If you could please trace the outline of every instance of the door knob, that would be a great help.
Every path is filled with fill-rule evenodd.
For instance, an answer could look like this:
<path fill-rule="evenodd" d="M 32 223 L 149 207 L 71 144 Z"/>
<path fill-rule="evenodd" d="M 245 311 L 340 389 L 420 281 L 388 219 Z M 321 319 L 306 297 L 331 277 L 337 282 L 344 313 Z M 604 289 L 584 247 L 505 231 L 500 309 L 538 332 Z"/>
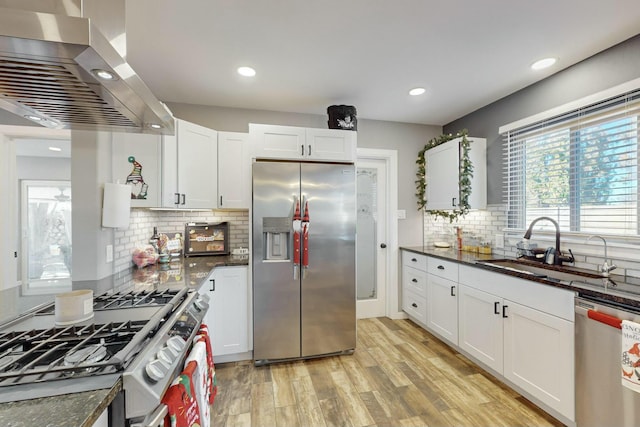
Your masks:
<path fill-rule="evenodd" d="M 380 248 L 384 248 L 383 249 L 387 247 L 388 246 L 384 243 L 381 243 L 380 246 Z"/>

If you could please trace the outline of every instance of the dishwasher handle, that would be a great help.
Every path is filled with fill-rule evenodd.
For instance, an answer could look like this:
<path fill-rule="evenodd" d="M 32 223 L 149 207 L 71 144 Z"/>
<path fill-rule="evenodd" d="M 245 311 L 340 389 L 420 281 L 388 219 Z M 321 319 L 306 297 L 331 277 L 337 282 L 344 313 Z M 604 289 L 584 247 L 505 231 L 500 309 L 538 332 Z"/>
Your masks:
<path fill-rule="evenodd" d="M 587 310 L 587 317 L 593 320 L 600 322 L 618 329 L 621 329 L 622 320 L 610 315 L 590 309 L 591 310 Z"/>

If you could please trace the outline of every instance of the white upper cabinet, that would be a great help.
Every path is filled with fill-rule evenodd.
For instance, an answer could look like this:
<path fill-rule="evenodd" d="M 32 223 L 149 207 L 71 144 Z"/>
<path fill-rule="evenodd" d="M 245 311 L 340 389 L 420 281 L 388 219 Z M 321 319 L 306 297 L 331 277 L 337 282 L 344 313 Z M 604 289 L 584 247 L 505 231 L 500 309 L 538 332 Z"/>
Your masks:
<path fill-rule="evenodd" d="M 306 130 L 306 142 L 309 160 L 329 161 L 333 160 L 338 161 L 355 161 L 357 149 L 357 133 L 353 131 L 334 129 L 316 129 L 310 128 Z"/>
<path fill-rule="evenodd" d="M 251 155 L 249 147 L 249 135 L 246 133 L 228 132 L 218 132 L 218 194 L 217 207 L 223 209 L 249 209 L 251 199 L 250 195 L 251 191 Z"/>
<path fill-rule="evenodd" d="M 162 153 L 163 176 L 162 197 L 163 207 L 170 207 L 192 209 L 202 208 L 212 209 L 217 207 L 217 131 L 176 118 L 176 136 L 163 136 Z"/>
<path fill-rule="evenodd" d="M 457 208 L 460 203 L 460 190 L 459 185 L 460 161 L 463 152 L 460 144 L 462 137 L 447 142 L 426 151 L 425 155 L 426 165 L 426 210 L 449 210 Z M 471 194 L 469 200 L 472 209 L 486 209 L 486 138 L 466 137 L 470 142 L 469 157 L 473 166 L 473 176 L 471 180 Z"/>
<path fill-rule="evenodd" d="M 334 129 L 318 129 L 275 125 L 249 124 L 249 131 L 251 143 L 255 150 L 255 158 L 287 159 L 294 160 L 354 162 L 356 158 L 357 132 Z"/>
<path fill-rule="evenodd" d="M 113 182 L 131 185 L 131 207 L 160 207 L 161 193 L 161 143 L 162 139 L 161 135 L 126 133 L 112 133 L 112 162 Z"/>

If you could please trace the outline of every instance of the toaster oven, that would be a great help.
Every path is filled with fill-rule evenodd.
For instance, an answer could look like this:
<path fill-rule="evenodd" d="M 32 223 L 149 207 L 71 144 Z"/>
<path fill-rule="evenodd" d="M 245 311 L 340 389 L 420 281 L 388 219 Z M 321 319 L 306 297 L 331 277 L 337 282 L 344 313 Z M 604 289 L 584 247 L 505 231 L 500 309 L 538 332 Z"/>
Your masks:
<path fill-rule="evenodd" d="M 229 226 L 228 222 L 223 222 L 219 223 L 187 223 L 185 227 L 185 256 L 224 255 L 229 255 Z"/>

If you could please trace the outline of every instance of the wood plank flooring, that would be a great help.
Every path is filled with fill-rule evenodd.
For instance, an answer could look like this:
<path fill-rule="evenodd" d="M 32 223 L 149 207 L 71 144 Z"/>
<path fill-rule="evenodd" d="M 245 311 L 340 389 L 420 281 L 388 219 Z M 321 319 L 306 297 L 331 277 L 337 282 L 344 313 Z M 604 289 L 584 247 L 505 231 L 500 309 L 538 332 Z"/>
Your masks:
<path fill-rule="evenodd" d="M 354 354 L 254 367 L 251 361 L 215 365 L 219 391 L 212 409 L 212 426 L 272 426 L 276 427 L 303 426 L 516 426 L 563 426 L 559 422 L 485 372 L 470 361 L 409 320 L 392 320 L 387 318 L 359 319 L 357 347 Z"/>

